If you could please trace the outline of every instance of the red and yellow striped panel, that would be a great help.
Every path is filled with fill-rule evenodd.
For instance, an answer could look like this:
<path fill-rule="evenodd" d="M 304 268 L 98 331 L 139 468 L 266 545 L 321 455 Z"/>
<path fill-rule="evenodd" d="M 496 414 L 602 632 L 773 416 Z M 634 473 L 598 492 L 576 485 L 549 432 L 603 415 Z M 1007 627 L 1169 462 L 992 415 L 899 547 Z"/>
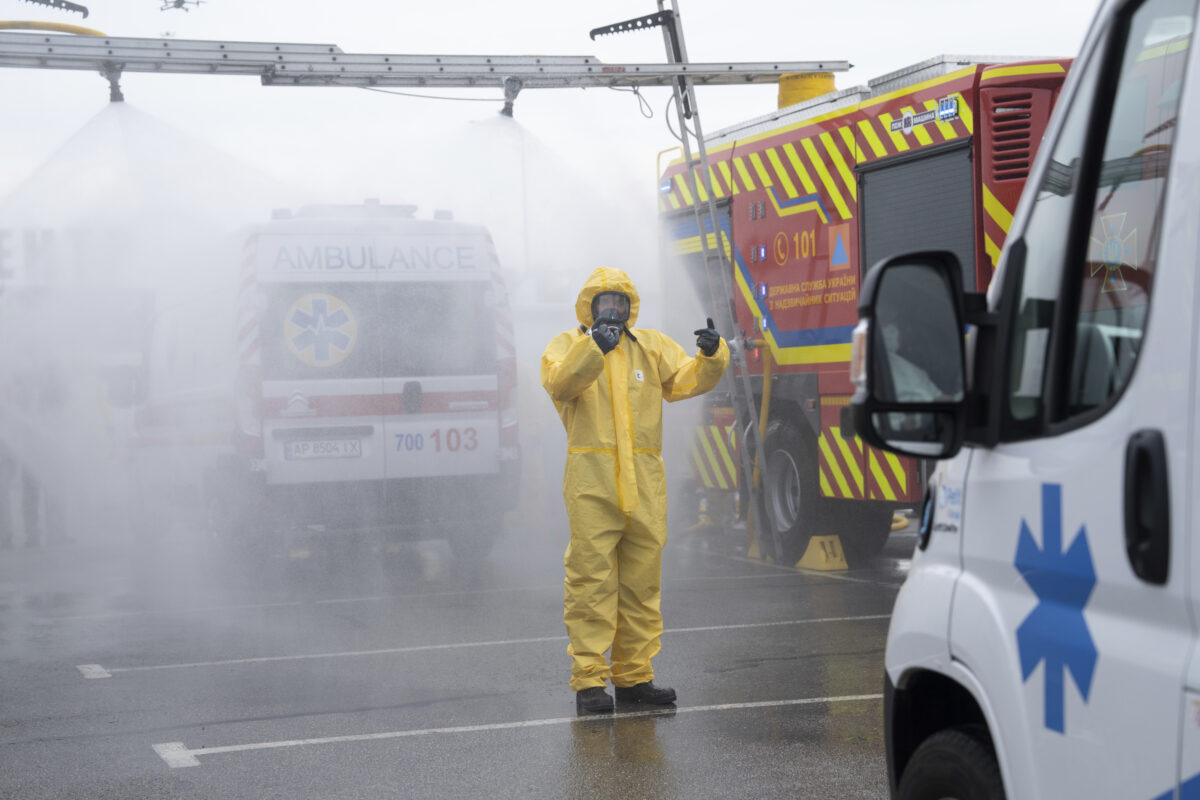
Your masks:
<path fill-rule="evenodd" d="M 738 485 L 737 470 L 734 459 L 735 447 L 734 425 L 722 426 L 714 424 L 704 424 L 696 427 L 690 450 L 690 464 L 694 477 L 705 487 L 711 489 L 729 490 L 736 489 Z"/>
<path fill-rule="evenodd" d="M 695 191 L 679 159 L 668 166 L 668 190 L 660 194 L 660 211 L 667 212 L 691 206 L 697 197 L 705 203 L 711 193 L 717 199 L 763 190 L 780 217 L 816 209 L 824 222 L 853 219 L 858 189 L 853 169 L 856 165 L 973 135 L 975 124 L 971 98 L 962 95 L 978 67 L 972 66 L 832 113 L 794 123 L 710 151 L 707 177 L 699 165 L 694 166 Z M 948 97 L 957 99 L 956 118 L 911 126 L 907 134 L 901 127 L 905 116 L 937 111 L 939 100 Z"/>
<path fill-rule="evenodd" d="M 822 430 L 819 440 L 820 486 L 822 496 L 831 498 L 891 501 L 912 501 L 908 491 L 917 484 L 909 473 L 914 468 L 910 460 L 866 446 L 858 436 L 843 438 L 840 428 L 834 426 Z"/>

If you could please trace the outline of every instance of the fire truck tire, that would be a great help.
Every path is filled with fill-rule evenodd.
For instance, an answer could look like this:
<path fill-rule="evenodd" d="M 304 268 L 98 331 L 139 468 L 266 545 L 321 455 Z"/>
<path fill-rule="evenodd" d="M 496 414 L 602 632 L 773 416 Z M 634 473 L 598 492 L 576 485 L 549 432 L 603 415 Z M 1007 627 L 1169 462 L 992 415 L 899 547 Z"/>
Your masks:
<path fill-rule="evenodd" d="M 763 497 L 769 524 L 759 533 L 760 546 L 779 563 L 791 565 L 802 557 L 812 535 L 819 532 L 826 521 L 826 506 L 820 495 L 815 442 L 791 421 L 785 418 L 778 418 L 770 422 L 764 438 L 767 468 L 763 488 Z"/>
<path fill-rule="evenodd" d="M 840 506 L 834 513 L 836 523 L 833 527 L 838 531 L 844 552 L 849 566 L 854 567 L 866 566 L 877 557 L 884 547 L 891 532 L 892 511 L 890 506 L 878 507 L 873 504 L 843 502 L 836 504 Z"/>
<path fill-rule="evenodd" d="M 928 737 L 917 749 L 908 763 L 901 777 L 897 797 L 901 800 L 1004 800 L 1005 794 L 997 760 L 984 732 L 977 732 L 970 727 L 942 730 Z"/>

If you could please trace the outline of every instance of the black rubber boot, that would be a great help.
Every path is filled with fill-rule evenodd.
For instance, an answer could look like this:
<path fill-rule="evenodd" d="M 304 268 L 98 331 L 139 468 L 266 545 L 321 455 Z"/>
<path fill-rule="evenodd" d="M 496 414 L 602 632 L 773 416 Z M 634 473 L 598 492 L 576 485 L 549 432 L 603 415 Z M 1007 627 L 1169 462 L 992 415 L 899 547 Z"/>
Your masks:
<path fill-rule="evenodd" d="M 602 685 L 581 690 L 576 693 L 577 711 L 581 713 L 597 713 L 612 712 L 614 707 L 613 699 L 605 690 Z"/>
<path fill-rule="evenodd" d="M 654 682 L 650 681 L 627 687 L 616 687 L 615 692 L 617 701 L 625 703 L 642 703 L 656 705 L 666 705 L 676 703 L 676 691 L 672 688 L 654 686 Z"/>

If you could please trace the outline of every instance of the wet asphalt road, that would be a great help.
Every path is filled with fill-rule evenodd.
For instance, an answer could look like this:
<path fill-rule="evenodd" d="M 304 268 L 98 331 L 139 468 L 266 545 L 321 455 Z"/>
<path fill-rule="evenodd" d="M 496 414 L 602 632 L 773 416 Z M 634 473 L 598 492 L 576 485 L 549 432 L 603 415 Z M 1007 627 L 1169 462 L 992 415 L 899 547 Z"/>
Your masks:
<path fill-rule="evenodd" d="M 663 651 L 654 661 L 659 683 L 677 688 L 679 705 L 662 713 L 620 708 L 615 716 L 576 718 L 561 618 L 561 541 L 509 531 L 488 559 L 475 567 L 455 562 L 441 541 L 387 548 L 313 547 L 256 574 L 226 568 L 200 548 L 186 544 L 147 559 L 124 548 L 81 543 L 0 552 L 0 798 L 455 798 L 459 797 L 634 798 L 761 797 L 886 798 L 880 691 L 888 617 L 915 541 L 911 529 L 894 535 L 881 559 L 870 569 L 838 573 L 802 572 L 744 559 L 733 535 L 674 534 L 665 556 Z"/>

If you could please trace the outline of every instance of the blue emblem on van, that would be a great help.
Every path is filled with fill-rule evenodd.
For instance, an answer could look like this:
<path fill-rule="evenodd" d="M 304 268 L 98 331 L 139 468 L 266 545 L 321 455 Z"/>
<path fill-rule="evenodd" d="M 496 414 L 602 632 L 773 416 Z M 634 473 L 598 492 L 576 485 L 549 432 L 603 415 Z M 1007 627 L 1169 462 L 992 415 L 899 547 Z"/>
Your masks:
<path fill-rule="evenodd" d="M 1022 521 L 1014 565 L 1038 598 L 1038 604 L 1016 630 L 1023 680 L 1028 681 L 1038 664 L 1044 662 L 1045 700 L 1044 720 L 1045 728 L 1064 733 L 1065 672 L 1069 672 L 1083 699 L 1087 701 L 1098 655 L 1083 612 L 1097 581 L 1087 539 L 1086 527 L 1081 525 L 1067 552 L 1063 553 L 1062 487 L 1058 484 L 1042 484 L 1042 513 L 1043 545 L 1040 549 L 1026 521 Z"/>

